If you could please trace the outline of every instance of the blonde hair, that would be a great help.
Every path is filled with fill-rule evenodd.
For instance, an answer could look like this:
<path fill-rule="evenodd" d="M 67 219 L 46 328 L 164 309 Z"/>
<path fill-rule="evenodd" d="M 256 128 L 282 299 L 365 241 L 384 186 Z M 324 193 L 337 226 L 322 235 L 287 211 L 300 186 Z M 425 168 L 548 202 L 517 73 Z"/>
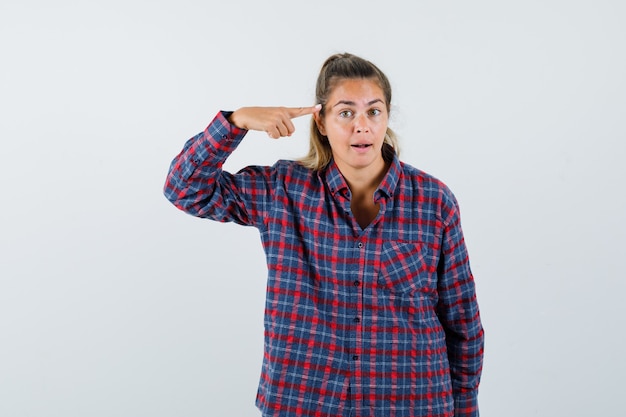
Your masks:
<path fill-rule="evenodd" d="M 388 113 L 390 112 L 392 91 L 389 81 L 385 74 L 370 61 L 348 53 L 331 55 L 323 64 L 316 83 L 316 103 L 321 104 L 320 117 L 324 117 L 326 102 L 337 82 L 346 79 L 353 79 L 358 78 L 371 79 L 378 83 L 384 94 Z M 314 118 L 312 117 L 310 127 L 309 153 L 298 161 L 303 165 L 314 170 L 322 170 L 332 161 L 332 151 L 327 137 L 320 132 Z M 399 152 L 398 139 L 392 129 L 388 127 L 384 139 L 382 151 L 383 157 L 386 162 L 390 162 Z"/>

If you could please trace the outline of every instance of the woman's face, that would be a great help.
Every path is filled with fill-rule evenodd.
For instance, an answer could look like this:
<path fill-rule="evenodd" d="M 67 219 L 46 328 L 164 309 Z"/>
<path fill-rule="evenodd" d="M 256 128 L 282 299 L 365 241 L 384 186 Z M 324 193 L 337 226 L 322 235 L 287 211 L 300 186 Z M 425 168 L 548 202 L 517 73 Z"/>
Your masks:
<path fill-rule="evenodd" d="M 350 176 L 354 175 L 376 177 L 384 170 L 386 165 L 382 156 L 382 148 L 388 124 L 388 112 L 383 91 L 375 80 L 358 78 L 359 79 L 346 79 L 338 81 L 331 92 L 326 103 L 324 116 L 315 115 L 319 131 L 328 138 L 335 162 L 343 174 Z"/>

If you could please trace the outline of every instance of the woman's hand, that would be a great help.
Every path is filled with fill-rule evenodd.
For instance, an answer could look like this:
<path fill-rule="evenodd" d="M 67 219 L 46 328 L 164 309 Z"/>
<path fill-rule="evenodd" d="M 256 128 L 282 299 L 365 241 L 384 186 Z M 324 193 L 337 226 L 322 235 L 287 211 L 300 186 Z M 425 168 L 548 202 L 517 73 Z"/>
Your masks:
<path fill-rule="evenodd" d="M 281 137 L 290 136 L 294 133 L 295 129 L 291 119 L 317 112 L 322 108 L 319 104 L 314 106 L 293 108 L 291 107 L 244 107 L 237 110 L 230 115 L 230 122 L 236 126 L 243 129 L 261 131 L 265 131 L 270 138 L 277 139 Z"/>

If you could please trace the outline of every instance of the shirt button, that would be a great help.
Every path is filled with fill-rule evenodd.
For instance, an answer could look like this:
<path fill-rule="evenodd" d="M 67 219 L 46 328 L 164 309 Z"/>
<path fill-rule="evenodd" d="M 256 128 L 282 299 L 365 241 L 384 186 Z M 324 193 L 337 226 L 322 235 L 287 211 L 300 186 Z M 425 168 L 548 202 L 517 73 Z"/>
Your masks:
<path fill-rule="evenodd" d="M 360 281 L 359 280 L 355 280 L 354 283 L 353 283 L 355 287 L 358 287 L 360 285 Z"/>
<path fill-rule="evenodd" d="M 357 248 L 363 248 L 363 243 L 361 242 L 359 242 L 357 246 L 359 247 Z"/>
<path fill-rule="evenodd" d="M 355 355 L 351 358 L 354 360 L 358 360 L 359 358 L 359 356 L 357 355 Z"/>
<path fill-rule="evenodd" d="M 360 322 L 360 318 L 358 317 L 356 317 L 352 320 L 356 323 L 359 323 Z"/>

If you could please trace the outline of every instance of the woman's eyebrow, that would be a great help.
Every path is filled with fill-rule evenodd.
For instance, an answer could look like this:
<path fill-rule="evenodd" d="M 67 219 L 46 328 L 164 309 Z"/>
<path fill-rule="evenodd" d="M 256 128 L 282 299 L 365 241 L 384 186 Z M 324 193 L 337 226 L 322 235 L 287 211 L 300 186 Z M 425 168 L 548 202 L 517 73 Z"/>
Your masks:
<path fill-rule="evenodd" d="M 332 106 L 335 107 L 342 104 L 345 105 L 353 106 L 357 104 L 353 101 L 345 100 L 340 100 L 334 105 Z M 378 102 L 381 102 L 382 104 L 383 100 L 381 99 L 374 99 L 367 103 L 368 106 L 372 105 Z"/>

